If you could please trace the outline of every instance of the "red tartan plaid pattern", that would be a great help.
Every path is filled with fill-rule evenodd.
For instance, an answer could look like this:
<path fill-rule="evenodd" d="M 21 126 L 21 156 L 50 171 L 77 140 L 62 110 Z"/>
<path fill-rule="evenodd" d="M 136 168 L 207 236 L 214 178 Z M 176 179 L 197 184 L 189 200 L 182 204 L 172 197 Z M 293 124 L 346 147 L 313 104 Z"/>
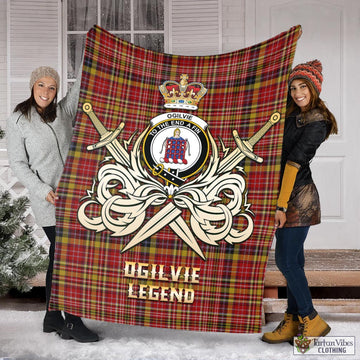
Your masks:
<path fill-rule="evenodd" d="M 247 202 L 251 204 L 254 227 L 251 237 L 242 243 L 234 244 L 219 240 L 218 247 L 198 241 L 206 259 L 201 258 L 167 226 L 127 251 L 121 252 L 136 233 L 124 236 L 113 236 L 109 230 L 97 232 L 85 229 L 79 222 L 77 210 L 97 180 L 97 172 L 111 156 L 105 147 L 89 152 L 86 147 L 99 142 L 99 134 L 81 107 L 86 102 L 90 102 L 96 114 L 107 129 L 114 130 L 123 120 L 125 125 L 117 141 L 123 145 L 137 131 L 137 135 L 146 129 L 151 119 L 167 112 L 159 87 L 165 80 L 179 80 L 181 74 L 188 74 L 189 80 L 202 83 L 208 90 L 196 111 L 182 111 L 195 115 L 208 123 L 210 131 L 220 150 L 219 138 L 232 150 L 236 147 L 231 130 L 236 129 L 242 139 L 248 139 L 277 111 L 284 115 L 287 95 L 287 81 L 301 27 L 294 27 L 266 41 L 241 50 L 221 55 L 188 57 L 153 52 L 122 41 L 96 25 L 87 33 L 79 107 L 72 144 L 58 191 L 59 199 L 57 206 L 57 240 L 50 308 L 54 310 L 62 310 L 83 317 L 126 324 L 200 331 L 247 333 L 260 332 L 264 275 L 269 250 L 274 235 L 273 218 L 278 189 L 283 127 L 283 119 L 269 130 L 255 146 L 254 152 L 265 159 L 261 164 L 247 159 L 242 162 L 247 180 Z M 151 264 L 137 269 L 150 272 L 146 277 L 130 277 L 129 272 L 133 263 Z M 189 302 L 177 300 L 176 295 L 169 301 L 171 289 L 187 294 Z M 144 224 L 159 212 L 162 207 L 148 207 Z M 182 218 L 189 224 L 190 212 L 182 209 Z M 181 281 L 176 281 L 176 270 L 182 266 Z M 98 216 L 96 207 L 89 209 L 89 216 Z M 234 219 L 235 226 L 242 227 L 245 220 Z M 161 289 L 168 289 L 166 293 L 161 302 Z M 133 140 L 126 150 L 130 153 L 134 146 Z M 155 268 L 158 274 L 151 276 L 151 270 Z"/>

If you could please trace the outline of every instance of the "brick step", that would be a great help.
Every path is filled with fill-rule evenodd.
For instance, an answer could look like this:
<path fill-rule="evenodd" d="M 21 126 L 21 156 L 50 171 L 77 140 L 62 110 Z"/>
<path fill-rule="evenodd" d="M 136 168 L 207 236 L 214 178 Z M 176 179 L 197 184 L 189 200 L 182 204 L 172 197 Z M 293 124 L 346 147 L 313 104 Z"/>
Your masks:
<path fill-rule="evenodd" d="M 360 287 L 360 250 L 305 250 L 305 271 L 308 281 L 310 287 Z M 269 254 L 268 262 L 265 275 L 264 286 L 269 288 L 286 286 L 286 280 L 278 269 L 275 262 L 275 253 L 272 249 Z"/>
<path fill-rule="evenodd" d="M 360 299 L 313 299 L 314 306 L 319 313 L 360 313 Z M 266 314 L 273 313 L 283 313 L 286 311 L 287 303 L 287 299 L 278 299 L 264 298 L 263 303 L 263 309 Z"/>
<path fill-rule="evenodd" d="M 334 288 L 333 297 L 340 288 L 360 288 L 360 250 L 357 249 L 353 250 L 344 249 L 332 250 L 305 250 L 305 271 L 310 288 Z M 279 287 L 286 287 L 286 280 L 278 269 L 275 262 L 275 252 L 271 249 L 269 256 L 264 282 L 263 317 L 263 323 L 265 323 L 265 314 L 269 314 L 284 313 L 287 306 L 287 299 L 278 299 L 278 293 Z M 313 299 L 314 306 L 318 312 L 333 313 L 360 313 L 360 299 L 356 298 L 348 299 L 335 299 L 331 298 Z"/>

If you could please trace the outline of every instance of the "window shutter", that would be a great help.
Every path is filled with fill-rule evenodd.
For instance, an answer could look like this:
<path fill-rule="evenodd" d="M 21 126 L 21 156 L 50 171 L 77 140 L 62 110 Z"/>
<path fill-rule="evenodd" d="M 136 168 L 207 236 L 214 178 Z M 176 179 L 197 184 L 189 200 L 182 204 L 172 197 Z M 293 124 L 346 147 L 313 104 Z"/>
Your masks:
<path fill-rule="evenodd" d="M 218 54 L 222 52 L 222 9 L 222 0 L 200 0 L 196 1 L 188 0 L 171 0 L 170 5 L 169 37 L 170 53 L 182 55 L 207 55 Z"/>
<path fill-rule="evenodd" d="M 31 72 L 37 67 L 45 65 L 53 67 L 61 74 L 60 47 L 61 43 L 60 28 L 60 0 L 8 0 L 8 42 L 9 46 L 8 61 L 8 92 L 9 96 L 8 105 L 8 114 L 12 111 L 15 105 L 29 97 L 29 80 Z"/>

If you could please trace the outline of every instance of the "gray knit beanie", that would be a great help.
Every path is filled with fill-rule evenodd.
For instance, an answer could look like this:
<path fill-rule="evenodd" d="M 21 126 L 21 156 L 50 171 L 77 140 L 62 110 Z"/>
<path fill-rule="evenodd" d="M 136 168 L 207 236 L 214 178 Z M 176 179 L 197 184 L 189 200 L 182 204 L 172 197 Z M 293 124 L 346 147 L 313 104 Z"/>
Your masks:
<path fill-rule="evenodd" d="M 36 81 L 37 81 L 41 78 L 46 77 L 50 77 L 54 79 L 56 83 L 57 89 L 57 91 L 59 91 L 60 83 L 60 79 L 59 75 L 56 70 L 50 67 L 46 66 L 41 66 L 34 70 L 31 75 L 29 86 L 30 84 L 30 89 L 31 91 L 33 87 Z"/>

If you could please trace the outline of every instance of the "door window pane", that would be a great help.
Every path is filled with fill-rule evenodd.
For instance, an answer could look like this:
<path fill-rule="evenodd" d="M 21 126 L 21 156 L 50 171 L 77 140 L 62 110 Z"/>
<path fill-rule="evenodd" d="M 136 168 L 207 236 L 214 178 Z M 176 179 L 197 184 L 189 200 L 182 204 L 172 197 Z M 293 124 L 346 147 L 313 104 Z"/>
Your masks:
<path fill-rule="evenodd" d="M 66 8 L 67 18 L 64 23 L 67 24 L 66 39 L 65 41 L 67 50 L 64 60 L 67 68 L 67 78 L 70 82 L 74 80 L 78 72 L 82 57 L 87 32 L 88 32 L 95 23 L 120 38 L 133 43 L 144 48 L 159 52 L 164 52 L 164 0 L 66 0 L 62 2 Z"/>
<path fill-rule="evenodd" d="M 88 31 L 93 25 L 97 23 L 97 0 L 69 0 L 67 3 L 67 15 L 68 31 Z"/>
<path fill-rule="evenodd" d="M 76 78 L 77 73 L 80 66 L 84 49 L 85 44 L 86 36 L 85 34 L 69 34 L 68 37 L 67 50 L 68 48 L 67 65 L 67 78 L 69 79 Z"/>
<path fill-rule="evenodd" d="M 115 34 L 117 37 L 128 42 L 131 42 L 131 34 Z"/>
<path fill-rule="evenodd" d="M 131 25 L 130 0 L 101 0 L 101 26 L 109 31 L 124 30 L 131 30 Z"/>
<path fill-rule="evenodd" d="M 134 30 L 164 30 L 164 4 L 163 0 L 134 0 Z"/>
<path fill-rule="evenodd" d="M 163 35 L 161 34 L 136 34 L 134 44 L 153 51 L 160 52 L 164 52 L 164 46 Z"/>

